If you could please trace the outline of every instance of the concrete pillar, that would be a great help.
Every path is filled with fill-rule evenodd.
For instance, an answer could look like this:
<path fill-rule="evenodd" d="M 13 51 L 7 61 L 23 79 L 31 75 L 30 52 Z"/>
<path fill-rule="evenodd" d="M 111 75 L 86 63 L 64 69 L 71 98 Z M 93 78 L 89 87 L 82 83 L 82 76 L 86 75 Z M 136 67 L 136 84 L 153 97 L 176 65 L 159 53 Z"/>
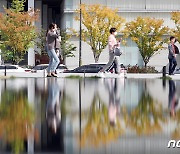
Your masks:
<path fill-rule="evenodd" d="M 43 18 L 42 22 L 43 26 L 43 29 L 47 30 L 48 26 L 48 16 L 47 12 L 48 14 L 48 9 L 47 4 L 44 4 L 43 7 L 42 18 Z"/>
<path fill-rule="evenodd" d="M 52 8 L 48 8 L 48 24 L 52 23 L 53 22 L 52 17 L 53 17 L 52 12 Z"/>
<path fill-rule="evenodd" d="M 35 24 L 38 29 L 39 30 L 42 26 L 42 1 L 40 0 L 39 1 L 37 0 L 35 2 L 35 9 L 36 9 L 40 10 L 39 17 Z"/>
<path fill-rule="evenodd" d="M 1 0 L 0 8 L 0 12 L 3 12 L 4 14 L 4 6 L 6 9 L 7 5 L 7 0 Z"/>
<path fill-rule="evenodd" d="M 39 14 L 39 18 L 38 19 L 35 23 L 37 29 L 40 33 L 42 26 L 42 0 L 36 0 L 35 3 L 35 9 L 36 9 L 40 10 Z M 37 48 L 37 46 L 35 46 L 35 51 L 39 53 L 40 55 L 41 53 L 41 49 Z M 41 40 L 37 38 L 36 40 L 37 42 Z"/>
<path fill-rule="evenodd" d="M 35 53 L 34 48 L 29 48 L 28 51 L 28 65 L 33 66 L 35 65 Z M 35 7 L 35 5 L 34 0 L 28 0 L 28 8 L 30 8 L 34 9 Z"/>
<path fill-rule="evenodd" d="M 2 65 L 1 56 L 1 48 L 0 51 L 0 65 Z"/>
<path fill-rule="evenodd" d="M 27 86 L 28 92 L 27 90 L 28 94 L 28 101 L 31 106 L 35 109 L 35 103 L 34 105 L 35 99 L 35 79 L 31 78 L 28 78 L 27 81 Z M 33 130 L 30 134 L 30 132 L 28 132 L 27 147 L 27 153 L 30 154 L 34 154 L 34 125 L 36 124 L 32 124 Z"/>

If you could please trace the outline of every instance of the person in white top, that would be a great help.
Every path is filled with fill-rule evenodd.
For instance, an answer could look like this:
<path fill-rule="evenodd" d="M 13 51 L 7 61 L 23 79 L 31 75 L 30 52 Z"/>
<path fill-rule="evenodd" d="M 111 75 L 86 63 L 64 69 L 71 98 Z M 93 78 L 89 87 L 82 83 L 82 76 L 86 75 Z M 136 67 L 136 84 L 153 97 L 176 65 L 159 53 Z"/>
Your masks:
<path fill-rule="evenodd" d="M 112 65 L 113 61 L 114 61 L 117 67 L 116 68 L 117 70 L 115 71 L 119 74 L 120 73 L 119 58 L 120 57 L 116 56 L 115 57 L 114 50 L 116 47 L 120 47 L 120 40 L 122 39 L 116 40 L 115 36 L 117 35 L 116 29 L 117 30 L 116 28 L 111 28 L 110 31 L 110 35 L 108 39 L 109 55 L 109 62 L 101 69 L 103 70 L 100 70 L 100 72 L 104 72 Z"/>

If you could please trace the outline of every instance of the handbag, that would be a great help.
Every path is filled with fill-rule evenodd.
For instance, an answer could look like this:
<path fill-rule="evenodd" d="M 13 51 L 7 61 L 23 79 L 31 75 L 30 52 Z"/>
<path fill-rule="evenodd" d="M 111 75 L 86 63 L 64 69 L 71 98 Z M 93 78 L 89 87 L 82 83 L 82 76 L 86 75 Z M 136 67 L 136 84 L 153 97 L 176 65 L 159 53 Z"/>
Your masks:
<path fill-rule="evenodd" d="M 177 46 L 175 44 L 174 46 L 175 50 L 175 54 L 179 54 L 179 50 Z"/>
<path fill-rule="evenodd" d="M 121 56 L 122 52 L 121 52 L 120 48 L 115 48 L 114 51 L 114 55 L 117 56 Z"/>

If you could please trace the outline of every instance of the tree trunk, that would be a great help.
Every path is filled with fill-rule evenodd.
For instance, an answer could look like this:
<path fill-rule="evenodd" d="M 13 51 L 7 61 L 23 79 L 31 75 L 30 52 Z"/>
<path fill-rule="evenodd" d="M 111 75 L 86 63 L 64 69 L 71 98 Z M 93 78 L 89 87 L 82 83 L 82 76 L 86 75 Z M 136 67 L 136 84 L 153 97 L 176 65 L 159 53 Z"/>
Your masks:
<path fill-rule="evenodd" d="M 98 54 L 94 53 L 94 57 L 95 63 L 98 63 L 100 54 Z"/>
<path fill-rule="evenodd" d="M 147 62 L 145 62 L 145 68 L 147 68 Z"/>
<path fill-rule="evenodd" d="M 66 65 L 66 57 L 62 57 L 64 58 L 60 58 L 60 63 Z"/>

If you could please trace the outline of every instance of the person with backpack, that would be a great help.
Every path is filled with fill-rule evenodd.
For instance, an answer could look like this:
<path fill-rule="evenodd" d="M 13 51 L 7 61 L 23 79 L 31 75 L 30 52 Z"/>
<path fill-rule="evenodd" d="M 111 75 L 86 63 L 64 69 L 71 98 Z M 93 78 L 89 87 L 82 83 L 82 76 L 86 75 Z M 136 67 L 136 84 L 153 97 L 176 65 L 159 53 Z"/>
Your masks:
<path fill-rule="evenodd" d="M 168 53 L 169 65 L 169 75 L 174 75 L 174 72 L 177 65 L 176 55 L 179 54 L 179 50 L 177 46 L 175 45 L 176 41 L 176 38 L 173 36 L 171 36 L 170 39 L 170 44 L 168 45 L 169 55 Z"/>

